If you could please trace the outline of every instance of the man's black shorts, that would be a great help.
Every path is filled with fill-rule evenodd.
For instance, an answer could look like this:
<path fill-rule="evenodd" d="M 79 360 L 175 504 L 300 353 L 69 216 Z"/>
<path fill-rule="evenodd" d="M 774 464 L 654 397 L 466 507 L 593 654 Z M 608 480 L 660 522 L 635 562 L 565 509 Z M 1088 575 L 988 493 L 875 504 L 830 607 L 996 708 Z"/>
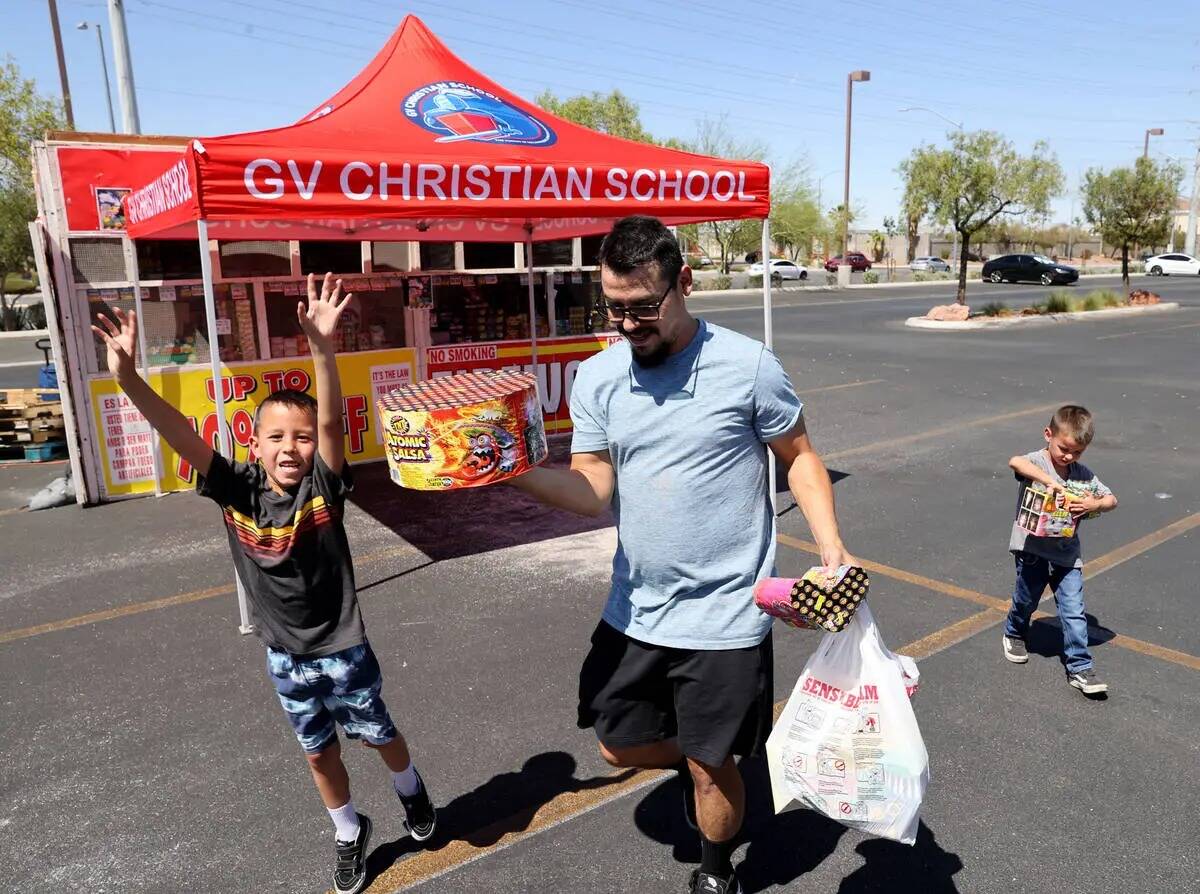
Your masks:
<path fill-rule="evenodd" d="M 592 647 L 581 669 L 579 691 L 579 727 L 594 727 L 601 742 L 611 749 L 627 748 L 677 737 L 683 754 L 710 766 L 721 766 L 730 754 L 754 755 L 765 742 L 771 726 L 773 691 L 773 653 L 770 632 L 759 646 L 726 650 L 695 650 L 658 646 L 636 640 L 601 621 L 591 637 Z"/>

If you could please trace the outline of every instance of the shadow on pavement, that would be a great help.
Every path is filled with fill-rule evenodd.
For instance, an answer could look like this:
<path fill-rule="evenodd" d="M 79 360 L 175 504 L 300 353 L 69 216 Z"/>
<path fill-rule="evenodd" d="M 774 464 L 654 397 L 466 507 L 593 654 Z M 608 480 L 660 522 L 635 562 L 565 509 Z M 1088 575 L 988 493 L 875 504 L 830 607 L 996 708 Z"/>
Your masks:
<path fill-rule="evenodd" d="M 438 808 L 438 829 L 430 841 L 418 843 L 405 836 L 377 847 L 368 857 L 368 879 L 373 879 L 403 857 L 421 850 L 436 851 L 457 840 L 465 841 L 477 847 L 488 847 L 498 842 L 504 835 L 526 829 L 539 809 L 559 795 L 606 787 L 625 780 L 636 771 L 630 770 L 614 775 L 599 776 L 581 780 L 574 775 L 577 766 L 574 756 L 555 750 L 530 757 L 519 771 L 499 774 L 475 789 Z"/>
<path fill-rule="evenodd" d="M 788 890 L 793 883 L 815 869 L 833 853 L 847 828 L 810 810 L 793 810 L 774 816 L 767 765 L 762 757 L 743 759 L 740 765 L 746 784 L 747 802 L 745 823 L 739 839 L 750 842 L 740 863 L 735 860 L 739 881 L 745 894 L 777 888 Z M 866 862 L 842 881 L 838 894 L 864 894 L 887 891 L 891 894 L 950 894 L 958 891 L 952 877 L 964 867 L 960 858 L 938 846 L 931 830 L 921 822 L 914 846 L 878 839 L 865 840 L 855 848 Z M 682 792 L 678 778 L 672 778 L 650 791 L 635 810 L 635 824 L 645 836 L 672 847 L 672 857 L 679 863 L 698 864 L 700 859 L 699 836 L 685 824 L 682 811 Z"/>
<path fill-rule="evenodd" d="M 608 513 L 596 518 L 585 518 L 544 506 L 509 486 L 491 486 L 438 493 L 402 489 L 390 480 L 386 463 L 377 462 L 355 468 L 356 483 L 349 499 L 353 504 L 436 562 L 606 528 L 613 524 Z M 551 438 L 549 465 L 566 466 L 569 462 L 569 438 Z"/>
<path fill-rule="evenodd" d="M 921 821 L 915 844 L 910 846 L 882 839 L 873 839 L 862 842 L 855 849 L 865 860 L 864 864 L 844 879 L 838 889 L 839 894 L 873 894 L 878 891 L 893 894 L 954 894 L 959 890 L 952 877 L 964 867 L 957 854 L 946 851 L 938 845 L 932 831 Z"/>
<path fill-rule="evenodd" d="M 1027 647 L 1028 651 L 1039 656 L 1058 659 L 1065 663 L 1063 651 L 1063 637 L 1061 623 L 1057 617 L 1037 619 L 1030 624 L 1027 639 Z M 1101 625 L 1094 615 L 1086 612 L 1085 616 L 1088 626 L 1088 646 L 1096 646 L 1106 644 L 1117 635 L 1114 631 Z"/>

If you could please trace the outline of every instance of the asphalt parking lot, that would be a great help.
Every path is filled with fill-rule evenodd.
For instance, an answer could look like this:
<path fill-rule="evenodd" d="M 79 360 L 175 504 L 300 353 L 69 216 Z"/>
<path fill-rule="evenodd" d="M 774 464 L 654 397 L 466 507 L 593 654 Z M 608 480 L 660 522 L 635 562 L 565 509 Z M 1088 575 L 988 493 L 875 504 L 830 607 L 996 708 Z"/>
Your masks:
<path fill-rule="evenodd" d="M 1180 311 L 1025 329 L 949 334 L 904 329 L 902 319 L 949 299 L 949 288 L 779 293 L 775 346 L 803 399 L 814 442 L 834 472 L 843 536 L 873 572 L 871 604 L 888 646 L 919 657 L 923 684 L 914 702 L 933 773 L 915 847 L 870 839 L 803 810 L 772 816 L 763 763 L 746 761 L 750 801 L 745 843 L 735 859 L 746 892 L 1036 892 L 1149 894 L 1198 888 L 1194 776 L 1200 761 L 1200 635 L 1195 630 L 1200 553 L 1200 282 L 1172 278 L 1152 282 Z M 0 465 L 0 529 L 7 573 L 0 583 L 0 714 L 4 719 L 4 760 L 0 766 L 0 858 L 11 892 L 323 892 L 332 864 L 332 830 L 263 671 L 262 645 L 239 634 L 225 537 L 215 507 L 191 494 L 27 514 L 17 507 L 61 467 Z M 615 773 L 597 757 L 593 735 L 574 726 L 576 675 L 604 599 L 615 534 L 606 520 L 573 520 L 502 488 L 432 498 L 392 488 L 380 466 L 367 466 L 346 517 L 368 631 L 383 667 L 387 699 L 441 808 L 441 831 L 426 851 L 412 848 L 381 763 L 363 748 L 347 749 L 356 803 L 376 821 L 372 892 L 682 891 L 700 848 L 681 820 L 677 784 L 657 773 Z M 1056 619 L 1034 624 L 1029 665 L 1011 666 L 1000 656 L 1000 623 L 1013 580 L 1007 540 L 1015 493 L 1007 457 L 1036 448 L 1053 407 L 1083 402 L 1097 415 L 1097 436 L 1085 459 L 1121 498 L 1117 512 L 1085 525 L 1086 596 L 1097 667 L 1112 688 L 1107 700 L 1089 700 L 1064 683 Z M 803 519 L 781 495 L 779 569 L 794 576 L 815 562 Z M 775 634 L 777 700 L 786 698 L 818 636 L 781 627 Z M 698 297 L 693 309 L 713 322 L 759 336 L 763 325 L 754 297 Z M 971 300 L 1040 301 L 1046 289 L 971 283 Z"/>

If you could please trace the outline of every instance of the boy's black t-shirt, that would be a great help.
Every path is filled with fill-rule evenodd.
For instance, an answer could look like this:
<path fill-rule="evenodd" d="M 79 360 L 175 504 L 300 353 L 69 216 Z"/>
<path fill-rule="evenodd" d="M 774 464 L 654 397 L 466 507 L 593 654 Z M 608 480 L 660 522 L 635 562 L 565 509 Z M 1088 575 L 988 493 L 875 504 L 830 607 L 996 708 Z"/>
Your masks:
<path fill-rule="evenodd" d="M 354 484 L 348 463 L 339 477 L 331 471 L 316 453 L 313 470 L 303 478 L 294 493 L 276 494 L 260 464 L 232 462 L 215 452 L 208 474 L 197 479 L 197 492 L 214 500 L 222 507 L 234 563 L 247 592 L 252 618 L 261 638 L 271 646 L 303 658 L 317 658 L 363 643 L 366 634 L 357 603 L 352 559 L 342 519 L 345 499 Z"/>

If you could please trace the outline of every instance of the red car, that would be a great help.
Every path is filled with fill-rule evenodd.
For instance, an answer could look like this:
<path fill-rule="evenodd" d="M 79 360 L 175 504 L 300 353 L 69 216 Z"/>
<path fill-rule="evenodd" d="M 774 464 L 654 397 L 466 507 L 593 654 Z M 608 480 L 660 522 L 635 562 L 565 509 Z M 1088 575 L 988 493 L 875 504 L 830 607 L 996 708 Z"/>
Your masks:
<path fill-rule="evenodd" d="M 826 270 L 830 272 L 836 272 L 840 265 L 845 263 L 850 265 L 853 272 L 869 270 L 872 268 L 872 263 L 865 255 L 860 252 L 850 252 L 843 256 L 836 256 L 828 259 L 824 265 Z"/>

